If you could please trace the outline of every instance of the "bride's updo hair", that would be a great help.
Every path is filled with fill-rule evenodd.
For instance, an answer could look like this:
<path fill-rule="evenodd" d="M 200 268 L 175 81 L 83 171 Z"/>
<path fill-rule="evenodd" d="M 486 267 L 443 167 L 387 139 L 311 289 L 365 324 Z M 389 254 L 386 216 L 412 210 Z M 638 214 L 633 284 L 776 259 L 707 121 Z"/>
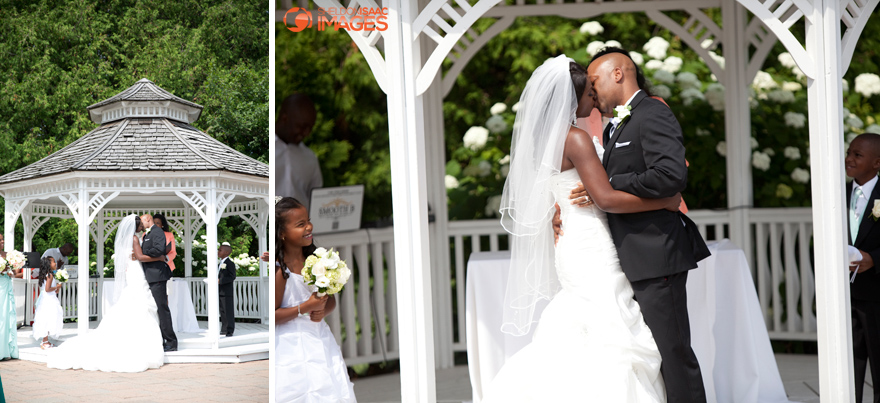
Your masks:
<path fill-rule="evenodd" d="M 578 63 L 574 62 L 570 62 L 570 72 L 573 85 L 574 85 L 576 98 L 579 102 L 582 97 L 584 92 L 586 88 L 587 80 L 586 74 L 587 74 L 586 68 Z"/>

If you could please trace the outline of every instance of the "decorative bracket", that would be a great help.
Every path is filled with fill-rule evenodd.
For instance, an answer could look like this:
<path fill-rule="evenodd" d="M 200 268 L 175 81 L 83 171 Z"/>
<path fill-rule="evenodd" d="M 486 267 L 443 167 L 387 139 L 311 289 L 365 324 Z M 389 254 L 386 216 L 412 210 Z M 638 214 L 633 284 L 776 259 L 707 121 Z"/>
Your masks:
<path fill-rule="evenodd" d="M 206 211 L 207 202 L 204 196 L 198 192 L 192 191 L 190 197 L 180 191 L 175 191 L 175 194 L 182 199 L 192 206 L 193 208 L 199 215 L 203 221 L 207 221 L 207 209 Z"/>
<path fill-rule="evenodd" d="M 716 48 L 721 42 L 722 30 L 712 19 L 698 8 L 688 8 L 680 11 L 687 12 L 690 16 L 686 22 L 679 24 L 659 10 L 646 11 L 646 15 L 654 21 L 677 35 L 696 53 L 700 55 L 709 68 L 720 82 L 724 82 L 725 68 L 709 55 L 709 50 Z M 702 45 L 705 40 L 712 40 L 711 44 L 705 47 Z"/>
<path fill-rule="evenodd" d="M 790 31 L 791 26 L 803 17 L 812 23 L 813 6 L 806 0 L 765 1 L 755 0 L 736 0 L 750 11 L 768 27 L 784 45 L 805 75 L 814 80 L 817 76 L 816 66 L 812 57 L 806 49 Z"/>
<path fill-rule="evenodd" d="M 16 201 L 8 200 L 6 202 L 6 215 L 5 219 L 13 223 L 17 221 L 19 217 L 25 209 L 29 205 L 30 199 L 25 199 Z"/>
<path fill-rule="evenodd" d="M 841 10 L 841 20 L 846 28 L 841 41 L 841 75 L 846 74 L 852 59 L 857 41 L 876 7 L 880 0 L 864 0 L 860 1 L 852 0 L 840 2 Z M 861 7 L 857 3 L 865 3 Z"/>

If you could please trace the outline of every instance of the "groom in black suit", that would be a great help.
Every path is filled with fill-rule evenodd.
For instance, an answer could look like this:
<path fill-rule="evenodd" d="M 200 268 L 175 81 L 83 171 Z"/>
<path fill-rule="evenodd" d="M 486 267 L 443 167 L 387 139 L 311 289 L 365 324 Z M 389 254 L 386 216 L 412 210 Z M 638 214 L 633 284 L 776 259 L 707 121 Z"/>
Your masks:
<path fill-rule="evenodd" d="M 709 252 L 694 223 L 682 213 L 658 210 L 631 214 L 606 214 L 612 238 L 617 250 L 622 270 L 630 281 L 645 321 L 652 333 L 662 358 L 661 369 L 669 402 L 707 402 L 699 364 L 691 347 L 686 288 L 687 271 L 697 267 L 697 262 L 708 256 Z M 660 198 L 672 196 L 684 190 L 687 182 L 687 169 L 681 128 L 670 108 L 640 89 L 643 79 L 627 52 L 618 48 L 605 48 L 594 56 L 586 72 L 597 96 L 598 108 L 603 115 L 613 119 L 603 133 L 604 154 L 603 163 L 613 188 L 645 198 Z M 571 193 L 577 195 L 585 192 L 580 186 Z M 560 222 L 555 217 L 554 225 L 558 235 Z"/>
<path fill-rule="evenodd" d="M 166 261 L 142 262 L 145 277 L 157 305 L 160 328 L 162 334 L 164 351 L 177 351 L 177 337 L 173 330 L 171 314 L 169 309 L 166 285 L 172 274 Z M 146 229 L 143 237 L 142 250 L 145 255 L 152 257 L 166 256 L 170 249 L 170 244 L 166 244 L 164 231 L 159 226 L 154 226 L 152 217 L 146 215 L 141 218 Z"/>

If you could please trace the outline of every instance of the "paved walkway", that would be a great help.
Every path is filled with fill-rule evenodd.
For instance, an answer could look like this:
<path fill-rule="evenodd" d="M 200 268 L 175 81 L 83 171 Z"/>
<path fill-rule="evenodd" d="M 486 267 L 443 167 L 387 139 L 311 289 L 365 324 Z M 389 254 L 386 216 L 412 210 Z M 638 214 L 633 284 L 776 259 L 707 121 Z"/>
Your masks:
<path fill-rule="evenodd" d="M 269 360 L 264 360 L 235 364 L 166 364 L 160 368 L 132 374 L 74 370 L 62 370 L 48 369 L 45 364 L 21 360 L 0 361 L 0 376 L 7 402 L 128 402 L 166 402 L 177 401 L 200 402 L 269 402 Z"/>

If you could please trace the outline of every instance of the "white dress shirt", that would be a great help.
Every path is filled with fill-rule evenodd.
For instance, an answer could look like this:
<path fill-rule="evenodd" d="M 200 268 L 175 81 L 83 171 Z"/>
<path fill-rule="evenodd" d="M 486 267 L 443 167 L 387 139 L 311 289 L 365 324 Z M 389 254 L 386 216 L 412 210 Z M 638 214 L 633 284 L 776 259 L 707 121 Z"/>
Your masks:
<path fill-rule="evenodd" d="M 318 160 L 315 154 L 304 143 L 294 144 L 288 144 L 275 135 L 275 196 L 294 197 L 308 208 L 312 189 L 323 187 L 323 180 Z"/>
<path fill-rule="evenodd" d="M 871 180 L 860 186 L 853 179 L 850 201 L 850 206 L 846 206 L 849 208 L 852 204 L 853 199 L 857 188 L 861 187 L 862 194 L 856 202 L 856 209 L 855 211 L 858 216 L 858 224 L 860 224 L 866 214 L 870 214 L 870 211 L 866 211 L 866 208 L 873 191 L 878 181 L 878 176 L 875 175 Z M 855 233 L 858 234 L 857 230 Z"/>

